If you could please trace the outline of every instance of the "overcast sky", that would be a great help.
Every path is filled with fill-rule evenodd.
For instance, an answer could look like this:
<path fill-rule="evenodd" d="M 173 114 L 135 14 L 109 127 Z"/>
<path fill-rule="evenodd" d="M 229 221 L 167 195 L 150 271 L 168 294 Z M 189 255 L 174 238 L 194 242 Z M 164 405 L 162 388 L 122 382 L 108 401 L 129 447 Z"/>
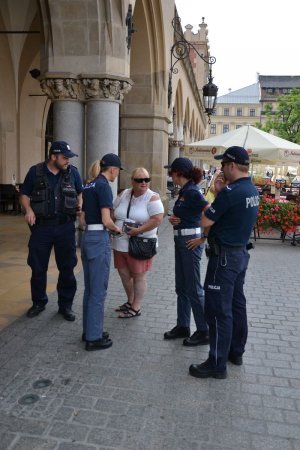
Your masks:
<path fill-rule="evenodd" d="M 230 87 L 233 91 L 257 82 L 257 73 L 264 75 L 300 75 L 300 0 L 286 0 L 282 2 L 271 0 L 253 0 L 249 1 L 235 0 L 216 0 L 212 2 L 197 0 L 175 0 L 183 31 L 186 24 L 190 24 L 194 27 L 192 31 L 196 33 L 203 16 L 208 26 L 208 35 L 211 55 L 216 57 L 217 61 L 213 67 L 214 82 L 219 88 L 219 95 L 226 94 Z"/>

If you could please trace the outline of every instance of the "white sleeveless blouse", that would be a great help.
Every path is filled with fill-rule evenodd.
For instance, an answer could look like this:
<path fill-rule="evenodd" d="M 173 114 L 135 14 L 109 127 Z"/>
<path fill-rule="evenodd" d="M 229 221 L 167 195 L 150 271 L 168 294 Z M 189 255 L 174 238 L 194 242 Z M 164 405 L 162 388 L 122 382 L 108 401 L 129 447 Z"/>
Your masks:
<path fill-rule="evenodd" d="M 161 200 L 149 201 L 153 196 L 158 194 L 151 190 L 149 188 L 144 194 L 138 197 L 132 196 L 131 201 L 131 205 L 129 213 L 129 219 L 142 224 L 148 221 L 151 216 L 158 214 L 163 213 L 164 209 Z M 126 189 L 118 196 L 114 202 L 114 212 L 116 220 L 116 225 L 122 229 L 123 224 L 127 217 L 127 210 L 131 195 L 132 189 Z M 122 236 L 113 238 L 112 247 L 116 250 L 123 252 L 128 252 L 128 243 L 129 237 L 125 232 Z M 157 238 L 157 228 L 140 234 L 139 236 L 146 237 Z"/>

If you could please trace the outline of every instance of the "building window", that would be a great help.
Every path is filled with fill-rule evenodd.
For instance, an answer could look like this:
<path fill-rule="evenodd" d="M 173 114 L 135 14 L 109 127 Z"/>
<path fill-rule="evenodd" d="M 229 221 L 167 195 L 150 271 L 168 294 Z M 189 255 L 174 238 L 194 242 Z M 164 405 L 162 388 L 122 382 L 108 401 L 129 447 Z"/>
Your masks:
<path fill-rule="evenodd" d="M 216 124 L 211 124 L 210 129 L 210 134 L 216 134 Z"/>
<path fill-rule="evenodd" d="M 274 90 L 273 88 L 267 88 L 267 93 L 272 94 L 273 94 Z"/>
<path fill-rule="evenodd" d="M 284 88 L 283 87 L 282 92 L 283 94 L 287 94 L 288 93 L 288 89 Z"/>
<path fill-rule="evenodd" d="M 255 117 L 256 115 L 256 110 L 254 109 L 250 109 L 250 117 Z"/>
<path fill-rule="evenodd" d="M 224 108 L 224 116 L 229 116 L 229 108 Z"/>
<path fill-rule="evenodd" d="M 229 124 L 223 124 L 223 133 L 229 132 Z"/>
<path fill-rule="evenodd" d="M 242 108 L 237 108 L 237 116 L 242 116 Z"/>
<path fill-rule="evenodd" d="M 241 128 L 242 125 L 236 125 L 236 129 L 237 129 Z"/>

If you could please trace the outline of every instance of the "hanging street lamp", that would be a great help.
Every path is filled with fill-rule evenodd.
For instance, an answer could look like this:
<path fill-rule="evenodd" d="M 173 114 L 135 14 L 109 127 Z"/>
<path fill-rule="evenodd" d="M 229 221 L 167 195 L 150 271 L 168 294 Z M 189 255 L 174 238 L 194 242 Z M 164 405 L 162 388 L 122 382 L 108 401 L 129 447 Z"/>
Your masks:
<path fill-rule="evenodd" d="M 168 94 L 168 107 L 171 107 L 172 91 L 172 74 L 178 73 L 178 70 L 175 66 L 179 61 L 189 57 L 190 50 L 193 49 L 204 62 L 209 65 L 209 70 L 208 83 L 203 86 L 203 99 L 205 112 L 208 116 L 208 123 L 210 123 L 210 116 L 214 111 L 216 103 L 218 88 L 213 82 L 212 71 L 212 65 L 216 62 L 216 58 L 212 56 L 205 57 L 201 54 L 198 51 L 193 44 L 185 39 L 181 26 L 181 20 L 176 12 L 176 14 L 172 21 L 172 26 L 175 33 L 175 42 L 171 48 L 171 62 L 169 75 Z"/>

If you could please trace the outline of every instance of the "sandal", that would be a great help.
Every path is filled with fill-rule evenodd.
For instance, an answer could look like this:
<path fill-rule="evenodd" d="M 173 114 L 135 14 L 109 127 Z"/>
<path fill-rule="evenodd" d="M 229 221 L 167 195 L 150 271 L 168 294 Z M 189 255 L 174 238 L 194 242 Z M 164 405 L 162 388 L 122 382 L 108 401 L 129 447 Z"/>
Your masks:
<path fill-rule="evenodd" d="M 116 312 L 125 312 L 129 309 L 131 308 L 131 304 L 127 302 L 126 302 L 115 309 Z"/>
<path fill-rule="evenodd" d="M 132 318 L 137 317 L 141 315 L 141 310 L 135 310 L 131 307 L 126 310 L 126 311 L 120 313 L 118 317 L 121 318 Z"/>

